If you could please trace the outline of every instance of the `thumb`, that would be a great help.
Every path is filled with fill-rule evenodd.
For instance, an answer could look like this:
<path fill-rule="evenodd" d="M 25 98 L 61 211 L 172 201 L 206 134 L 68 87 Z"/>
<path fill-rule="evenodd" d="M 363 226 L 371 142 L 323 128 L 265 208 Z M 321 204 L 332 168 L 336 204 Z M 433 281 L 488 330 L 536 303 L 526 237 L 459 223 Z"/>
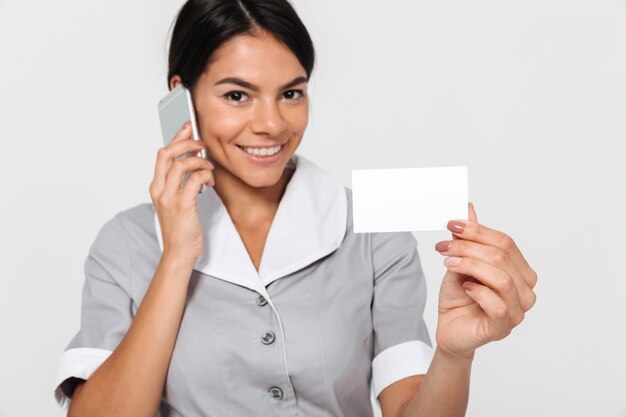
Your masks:
<path fill-rule="evenodd" d="M 468 203 L 469 211 L 469 215 L 468 219 L 473 222 L 478 222 L 476 213 L 474 207 L 473 203 L 469 202 Z"/>

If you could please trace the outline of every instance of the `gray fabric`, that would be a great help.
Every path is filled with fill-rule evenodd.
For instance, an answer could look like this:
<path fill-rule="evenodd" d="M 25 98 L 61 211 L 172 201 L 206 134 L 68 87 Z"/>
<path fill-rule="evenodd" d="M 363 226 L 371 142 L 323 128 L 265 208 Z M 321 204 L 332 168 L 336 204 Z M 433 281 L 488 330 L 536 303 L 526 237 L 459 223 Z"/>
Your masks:
<path fill-rule="evenodd" d="M 81 329 L 67 347 L 94 347 L 110 350 L 114 350 L 130 327 L 133 318 L 131 306 L 133 302 L 130 278 L 131 271 L 128 246 L 120 219 L 116 216 L 105 224 L 98 234 L 95 241 L 91 246 L 84 264 L 85 279 L 83 287 L 82 298 Z"/>
<path fill-rule="evenodd" d="M 368 417 L 373 415 L 370 400 L 371 363 L 375 355 L 392 346 L 407 341 L 420 340 L 432 346 L 422 315 L 426 300 L 426 287 L 413 235 L 408 232 L 354 234 L 352 227 L 352 191 L 346 187 L 349 205 L 347 231 L 341 246 L 332 253 L 295 272 L 271 282 L 266 288 L 282 320 L 283 335 L 276 316 L 268 304 L 261 306 L 257 304 L 258 292 L 193 270 L 186 307 L 165 383 L 160 411 L 160 417 L 197 416 L 351 416 Z M 85 264 L 85 278 L 80 330 L 65 349 L 87 347 L 114 350 L 128 329 L 152 278 L 161 254 L 155 232 L 153 204 L 144 203 L 121 212 L 103 226 L 92 246 Z M 268 390 L 275 386 L 283 390 L 283 398 L 273 399 Z M 272 343 L 264 344 L 261 339 L 268 330 L 276 336 Z M 63 386 L 66 393 L 71 393 L 73 380 L 67 379 Z"/>

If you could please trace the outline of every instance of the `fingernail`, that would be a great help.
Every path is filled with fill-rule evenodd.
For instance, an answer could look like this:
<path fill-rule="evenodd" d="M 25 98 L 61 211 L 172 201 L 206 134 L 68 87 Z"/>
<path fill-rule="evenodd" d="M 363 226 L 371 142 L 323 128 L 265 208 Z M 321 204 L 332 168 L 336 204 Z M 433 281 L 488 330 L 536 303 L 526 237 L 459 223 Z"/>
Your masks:
<path fill-rule="evenodd" d="M 186 121 L 183 125 L 182 128 L 185 129 L 190 125 L 190 121 Z"/>
<path fill-rule="evenodd" d="M 436 250 L 441 252 L 442 251 L 447 251 L 450 247 L 452 242 L 450 241 L 441 241 L 436 244 L 435 247 Z"/>
<path fill-rule="evenodd" d="M 475 282 L 465 281 L 462 285 L 466 290 L 470 291 L 474 289 L 477 284 L 473 283 Z"/>
<path fill-rule="evenodd" d="M 447 226 L 449 230 L 455 233 L 463 233 L 465 227 L 465 223 L 461 221 L 456 220 L 452 220 L 451 222 L 450 220 Z"/>
<path fill-rule="evenodd" d="M 461 258 L 459 257 L 446 257 L 444 260 L 444 265 L 447 266 L 456 266 L 461 262 Z"/>

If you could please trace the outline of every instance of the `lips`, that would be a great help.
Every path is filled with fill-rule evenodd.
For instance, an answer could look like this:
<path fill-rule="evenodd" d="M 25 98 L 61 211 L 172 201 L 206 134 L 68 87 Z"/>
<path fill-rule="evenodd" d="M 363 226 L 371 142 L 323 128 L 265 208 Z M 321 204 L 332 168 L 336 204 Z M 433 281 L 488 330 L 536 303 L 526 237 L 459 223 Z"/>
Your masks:
<path fill-rule="evenodd" d="M 272 148 L 278 146 L 282 146 L 286 144 L 288 142 L 283 142 L 285 143 L 280 143 L 269 145 L 266 144 L 262 145 L 241 145 L 237 144 L 235 145 L 242 149 L 247 148 L 260 148 L 258 149 L 265 148 Z"/>
<path fill-rule="evenodd" d="M 286 142 L 282 144 L 278 144 L 270 146 L 264 145 L 266 146 L 251 146 L 237 145 L 237 147 L 247 154 L 250 155 L 261 158 L 269 157 L 277 154 L 281 152 Z"/>

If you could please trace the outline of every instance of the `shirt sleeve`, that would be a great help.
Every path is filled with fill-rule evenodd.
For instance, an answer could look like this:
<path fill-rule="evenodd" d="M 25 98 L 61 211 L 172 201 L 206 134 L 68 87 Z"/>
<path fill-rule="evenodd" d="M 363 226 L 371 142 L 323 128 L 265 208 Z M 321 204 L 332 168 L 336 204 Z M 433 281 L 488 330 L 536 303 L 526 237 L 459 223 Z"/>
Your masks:
<path fill-rule="evenodd" d="M 103 362 L 107 359 L 123 338 L 131 324 L 133 316 L 132 309 L 132 299 L 130 289 L 130 265 L 127 239 L 120 219 L 116 215 L 102 227 L 90 248 L 84 264 L 85 279 L 83 284 L 80 329 L 61 355 L 58 362 L 55 383 L 55 398 L 60 407 L 67 409 L 76 384 L 81 380 L 87 380 Z"/>
<path fill-rule="evenodd" d="M 371 233 L 372 260 L 374 272 L 374 293 L 372 305 L 372 311 L 374 335 L 374 356 L 372 364 L 372 393 L 379 407 L 378 396 L 382 390 L 394 382 L 412 375 L 426 374 L 432 360 L 434 352 L 423 314 L 425 308 L 427 292 L 426 283 L 417 251 L 417 242 L 411 232 Z"/>

